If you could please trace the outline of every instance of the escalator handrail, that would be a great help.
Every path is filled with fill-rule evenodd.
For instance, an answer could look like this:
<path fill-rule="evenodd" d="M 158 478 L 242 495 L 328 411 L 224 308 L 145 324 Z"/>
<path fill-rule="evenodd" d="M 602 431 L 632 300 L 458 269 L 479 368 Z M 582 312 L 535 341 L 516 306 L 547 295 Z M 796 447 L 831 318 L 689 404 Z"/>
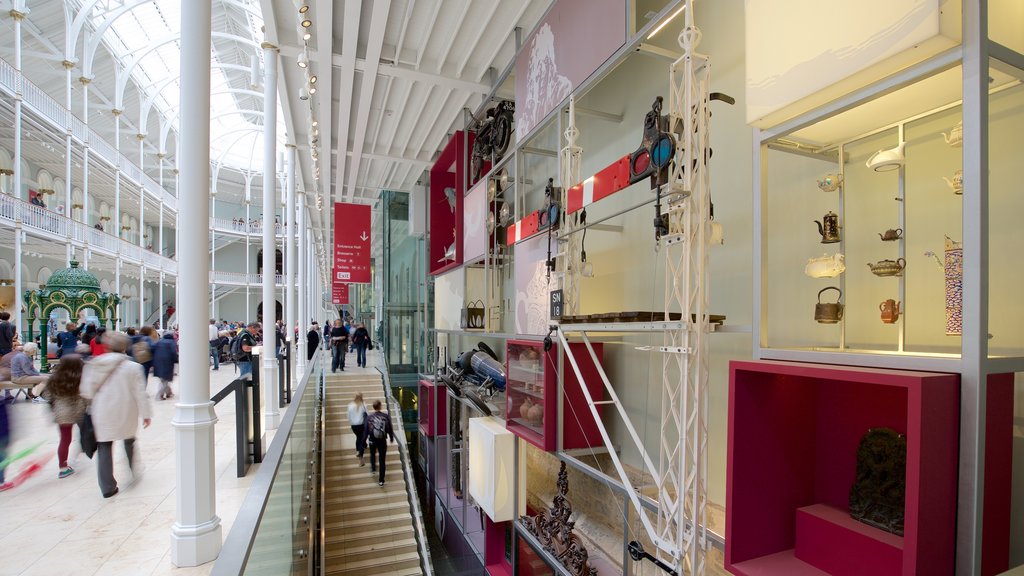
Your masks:
<path fill-rule="evenodd" d="M 412 471 L 412 465 L 404 440 L 397 443 L 407 490 L 407 496 L 412 512 L 415 536 L 419 550 L 422 570 L 425 576 L 433 576 L 433 570 L 429 552 L 429 548 L 421 509 L 419 505 L 418 493 Z M 398 429 L 403 431 L 404 437 L 404 425 L 401 414 L 401 410 L 392 394 L 392 389 L 388 371 L 376 368 L 382 375 L 389 412 L 394 415 Z"/>

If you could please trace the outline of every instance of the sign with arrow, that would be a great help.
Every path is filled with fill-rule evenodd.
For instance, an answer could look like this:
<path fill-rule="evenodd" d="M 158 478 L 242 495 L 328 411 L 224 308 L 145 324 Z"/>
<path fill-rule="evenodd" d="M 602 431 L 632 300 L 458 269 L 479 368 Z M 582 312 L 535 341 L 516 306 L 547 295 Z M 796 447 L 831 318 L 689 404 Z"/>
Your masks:
<path fill-rule="evenodd" d="M 334 230 L 334 271 L 332 284 L 345 283 L 371 283 L 371 246 L 372 242 L 371 221 L 371 206 L 362 204 L 335 203 Z"/>

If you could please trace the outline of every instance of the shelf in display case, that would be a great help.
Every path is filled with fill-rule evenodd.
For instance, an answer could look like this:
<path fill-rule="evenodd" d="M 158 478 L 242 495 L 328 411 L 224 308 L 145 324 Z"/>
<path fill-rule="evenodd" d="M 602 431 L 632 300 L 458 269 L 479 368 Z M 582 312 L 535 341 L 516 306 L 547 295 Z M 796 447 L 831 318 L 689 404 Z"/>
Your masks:
<path fill-rule="evenodd" d="M 559 426 L 562 425 L 563 449 L 583 448 L 602 444 L 597 426 L 590 411 L 573 409 L 587 404 L 579 382 L 570 366 L 568 358 L 564 358 L 562 414 L 576 414 L 576 418 L 566 418 L 564 425 L 559 422 L 558 365 L 559 346 L 555 345 L 545 352 L 543 341 L 509 340 L 506 346 L 506 427 L 519 437 L 544 450 L 551 451 L 556 449 Z M 593 360 L 583 343 L 569 343 L 591 397 L 596 401 L 603 400 L 604 389 Z M 599 343 L 593 345 L 599 363 L 603 355 L 603 346 Z M 528 357 L 524 360 L 519 359 L 522 354 Z"/>

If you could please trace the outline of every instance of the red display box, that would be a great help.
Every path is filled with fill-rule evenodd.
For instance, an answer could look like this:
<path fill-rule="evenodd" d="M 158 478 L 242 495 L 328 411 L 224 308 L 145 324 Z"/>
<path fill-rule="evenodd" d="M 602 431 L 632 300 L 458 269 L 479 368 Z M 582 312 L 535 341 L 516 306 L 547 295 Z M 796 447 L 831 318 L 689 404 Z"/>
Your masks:
<path fill-rule="evenodd" d="M 507 378 L 506 399 L 506 428 L 546 452 L 557 449 L 558 411 L 558 345 L 554 345 L 546 353 L 540 341 L 509 340 L 506 347 L 506 370 Z M 563 450 L 604 445 L 599 430 L 583 394 L 581 386 L 566 355 L 564 359 L 563 430 Z M 604 388 L 595 364 L 583 343 L 570 343 L 570 348 L 579 366 L 586 385 L 594 401 L 604 400 Z M 599 363 L 603 355 L 603 346 L 598 342 L 593 345 Z"/>
<path fill-rule="evenodd" d="M 445 384 L 428 380 L 419 380 L 418 411 L 419 429 L 422 434 L 427 437 L 442 436 L 447 434 L 447 414 L 446 389 Z M 437 412 L 435 420 L 434 407 L 436 405 Z"/>
<path fill-rule="evenodd" d="M 730 363 L 729 425 L 726 517 L 726 570 L 741 575 L 825 574 L 835 569 L 836 558 L 857 558 L 857 574 L 946 575 L 954 572 L 959 414 L 959 375 L 768 361 L 735 361 Z M 843 521 L 856 471 L 856 449 L 865 431 L 878 427 L 889 427 L 907 436 L 907 457 L 904 538 L 882 536 L 856 521 Z"/>
<path fill-rule="evenodd" d="M 513 572 L 510 559 L 513 527 L 511 522 L 495 523 L 485 516 L 484 521 L 485 543 L 484 557 L 485 569 L 490 576 L 512 576 Z"/>
<path fill-rule="evenodd" d="M 473 144 L 474 134 L 456 131 L 440 154 L 430 171 L 429 204 L 429 273 L 435 275 L 461 265 L 463 261 L 463 208 L 469 153 Z M 446 188 L 453 188 L 455 205 L 453 210 L 445 193 Z M 446 258 L 446 252 L 453 242 L 455 247 L 452 259 Z"/>

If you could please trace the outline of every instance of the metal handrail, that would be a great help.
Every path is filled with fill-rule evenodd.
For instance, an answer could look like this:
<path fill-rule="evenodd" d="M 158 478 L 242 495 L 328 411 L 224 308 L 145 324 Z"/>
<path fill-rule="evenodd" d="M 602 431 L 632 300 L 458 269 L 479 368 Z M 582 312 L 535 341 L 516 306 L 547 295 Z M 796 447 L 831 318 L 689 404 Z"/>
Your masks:
<path fill-rule="evenodd" d="M 403 431 L 403 441 L 397 443 L 400 458 L 407 488 L 407 498 L 411 507 L 416 539 L 420 554 L 421 568 L 425 576 L 432 576 L 433 572 L 426 533 L 423 522 L 423 515 L 419 505 L 418 493 L 412 471 L 412 465 L 404 439 L 404 425 L 401 414 L 401 410 L 393 396 L 388 371 L 377 368 L 383 378 L 389 412 L 397 421 L 397 427 Z"/>
<path fill-rule="evenodd" d="M 211 572 L 211 576 L 237 576 L 243 573 L 252 551 L 258 529 L 262 521 L 269 501 L 269 497 L 285 454 L 285 449 L 295 423 L 299 405 L 307 392 L 315 395 L 319 394 L 319 377 L 312 378 L 314 369 L 320 366 L 318 356 L 322 351 L 318 349 L 307 365 L 296 393 L 297 400 L 287 412 L 276 433 L 259 469 L 254 477 L 248 492 Z M 314 396 L 315 400 L 322 400 L 321 396 Z M 317 522 L 311 522 L 311 526 L 315 526 Z"/>

